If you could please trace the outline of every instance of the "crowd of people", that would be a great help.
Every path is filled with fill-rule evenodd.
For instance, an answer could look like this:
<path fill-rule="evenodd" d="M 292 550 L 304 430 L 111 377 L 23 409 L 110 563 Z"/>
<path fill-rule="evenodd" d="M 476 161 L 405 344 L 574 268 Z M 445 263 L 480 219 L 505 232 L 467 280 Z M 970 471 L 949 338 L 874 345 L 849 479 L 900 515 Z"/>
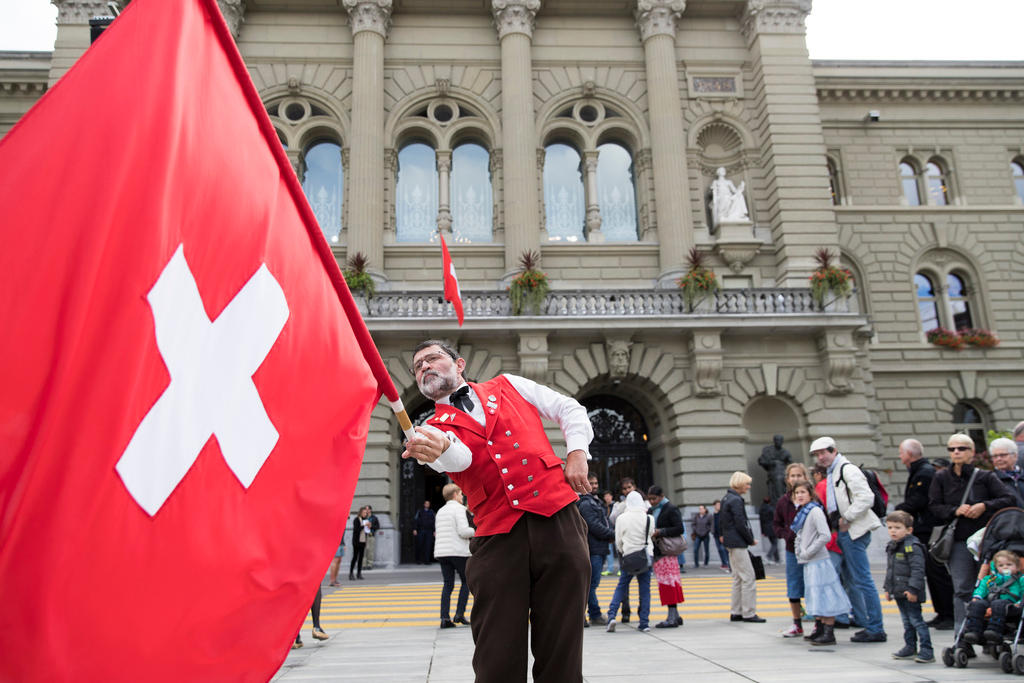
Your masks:
<path fill-rule="evenodd" d="M 656 484 L 641 492 L 632 478 L 621 479 L 615 490 L 600 490 L 598 477 L 589 471 L 588 445 L 593 435 L 585 410 L 577 401 L 522 377 L 503 375 L 479 384 L 464 379 L 465 360 L 443 341 L 427 340 L 414 349 L 413 373 L 423 395 L 435 401 L 435 413 L 407 444 L 403 455 L 450 476 L 442 494 L 446 503 L 435 513 L 428 501 L 416 514 L 413 533 L 418 563 L 438 560 L 443 575 L 439 627 L 471 626 L 475 646 L 473 665 L 479 680 L 493 680 L 526 670 L 528 631 L 534 632 L 534 681 L 581 681 L 582 629 L 602 625 L 611 633 L 631 619 L 630 585 L 638 583 L 637 629 L 682 627 L 684 553 L 692 541 L 692 565 L 709 567 L 713 539 L 722 571 L 732 574 L 730 622 L 766 623 L 757 613 L 757 579 L 763 577 L 762 559 L 784 563 L 792 623 L 780 635 L 820 645 L 837 645 L 836 630 L 855 628 L 850 643 L 886 643 L 881 602 L 867 555 L 874 532 L 884 526 L 889 538 L 883 597 L 896 602 L 904 629 L 903 645 L 892 657 L 926 663 L 936 660 L 930 631 L 964 627 L 966 647 L 1001 637 L 1007 620 L 1018 616 L 1024 588 L 1019 556 L 1002 552 L 992 560 L 992 578 L 975 586 L 980 564 L 967 545 L 998 509 L 1024 505 L 1024 421 L 1015 428 L 1014 439 L 995 439 L 988 447 L 995 470 L 976 468 L 974 440 L 956 433 L 947 440 L 947 458 L 925 459 L 921 442 L 909 438 L 899 445 L 898 455 L 908 474 L 902 501 L 883 512 L 873 474 L 847 460 L 832 437 L 815 438 L 807 454 L 814 467 L 779 457 L 773 490 L 785 488 L 781 496 L 764 498 L 756 509 L 757 535 L 748 518 L 746 499 L 753 479 L 744 471 L 733 472 L 720 499 L 697 507 L 686 529 L 681 511 Z M 365 550 L 376 529 L 365 507 L 352 519 L 350 579 L 360 579 Z M 541 417 L 558 422 L 568 448 L 564 459 L 555 455 L 540 422 Z M 945 527 L 953 540 L 948 556 L 937 557 L 928 540 Z M 601 607 L 596 591 L 603 577 L 617 574 L 617 584 L 606 610 Z M 656 582 L 664 619 L 651 625 L 651 582 Z M 584 628 L 568 628 L 565 618 L 577 608 Z M 456 574 L 462 582 L 453 617 L 450 604 Z M 937 616 L 927 623 L 922 616 L 922 604 L 930 600 Z M 319 593 L 314 608 L 314 637 L 327 637 L 318 624 Z M 344 550 L 340 547 L 330 575 L 333 586 Z M 471 623 L 465 612 L 470 591 L 475 597 Z M 813 617 L 814 629 L 805 635 L 803 622 Z M 778 436 L 772 451 L 787 455 Z M 761 542 L 765 552 L 750 552 Z"/>

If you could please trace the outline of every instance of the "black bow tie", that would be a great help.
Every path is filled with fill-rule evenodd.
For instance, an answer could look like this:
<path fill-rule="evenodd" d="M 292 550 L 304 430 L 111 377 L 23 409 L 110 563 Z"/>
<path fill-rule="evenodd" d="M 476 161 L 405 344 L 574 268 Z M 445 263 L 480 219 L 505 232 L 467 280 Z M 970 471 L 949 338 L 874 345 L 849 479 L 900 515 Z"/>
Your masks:
<path fill-rule="evenodd" d="M 469 398 L 470 388 L 467 384 L 459 389 L 450 396 L 450 401 L 453 406 L 467 413 L 471 413 L 474 407 L 474 402 Z"/>

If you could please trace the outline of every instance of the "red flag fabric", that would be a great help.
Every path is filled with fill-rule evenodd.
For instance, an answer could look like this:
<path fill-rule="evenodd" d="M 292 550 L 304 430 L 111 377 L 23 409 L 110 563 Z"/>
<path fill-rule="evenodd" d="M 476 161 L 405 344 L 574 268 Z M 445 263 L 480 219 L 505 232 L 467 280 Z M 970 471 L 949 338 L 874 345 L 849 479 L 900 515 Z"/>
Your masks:
<path fill-rule="evenodd" d="M 443 236 L 440 236 L 442 250 L 444 293 L 445 300 L 452 303 L 456 313 L 459 325 L 463 326 L 464 316 L 463 304 L 456 271 Z"/>
<path fill-rule="evenodd" d="M 364 449 L 370 413 L 383 387 L 394 393 L 367 333 L 213 0 L 135 0 L 92 47 L 0 143 L 0 308 L 6 317 L 0 357 L 0 680 L 209 681 L 268 680 L 281 665 L 342 535 Z"/>

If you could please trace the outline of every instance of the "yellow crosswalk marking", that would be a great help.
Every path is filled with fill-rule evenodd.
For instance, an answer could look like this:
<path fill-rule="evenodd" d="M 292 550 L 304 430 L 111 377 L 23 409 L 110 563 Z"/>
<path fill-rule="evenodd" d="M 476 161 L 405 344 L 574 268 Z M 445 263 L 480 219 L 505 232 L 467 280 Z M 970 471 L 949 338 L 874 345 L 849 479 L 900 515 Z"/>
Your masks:
<path fill-rule="evenodd" d="M 321 625 L 328 632 L 356 628 L 383 628 L 417 626 L 436 626 L 439 621 L 439 606 L 441 583 L 346 586 L 322 598 Z M 730 575 L 691 577 L 683 575 L 682 580 L 686 602 L 680 606 L 680 614 L 687 620 L 721 620 L 729 616 L 731 580 Z M 767 618 L 788 618 L 790 614 L 785 581 L 776 577 L 769 577 L 757 584 L 758 614 Z M 612 575 L 603 577 L 596 594 L 603 609 L 607 609 L 619 577 Z M 652 613 L 660 609 L 656 582 L 652 581 Z M 882 602 L 884 614 L 899 614 L 895 604 Z M 630 585 L 631 605 L 636 609 L 637 587 Z M 452 597 L 452 609 L 457 599 L 459 586 L 457 582 Z M 308 616 L 302 629 L 307 631 L 313 624 Z M 466 616 L 474 604 L 471 594 Z"/>

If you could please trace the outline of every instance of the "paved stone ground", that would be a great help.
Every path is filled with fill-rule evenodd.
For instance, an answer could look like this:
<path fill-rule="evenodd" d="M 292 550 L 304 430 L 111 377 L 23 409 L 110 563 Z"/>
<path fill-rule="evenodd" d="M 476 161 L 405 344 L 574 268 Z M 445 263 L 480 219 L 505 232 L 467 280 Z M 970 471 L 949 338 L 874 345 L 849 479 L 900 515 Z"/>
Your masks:
<path fill-rule="evenodd" d="M 619 625 L 616 633 L 610 635 L 601 627 L 586 629 L 584 643 L 584 680 L 593 683 L 642 680 L 646 683 L 689 681 L 704 683 L 732 681 L 788 682 L 800 678 L 831 683 L 850 682 L 972 681 L 1010 681 L 1014 678 L 1001 672 L 996 662 L 984 654 L 971 660 L 967 669 L 946 668 L 941 662 L 922 664 L 893 660 L 890 655 L 902 645 L 902 629 L 898 615 L 886 614 L 885 621 L 890 641 L 880 644 L 856 644 L 848 642 L 851 631 L 838 631 L 839 643 L 833 647 L 811 647 L 800 639 L 782 639 L 779 634 L 788 624 L 784 617 L 771 617 L 766 624 L 736 624 L 726 621 L 727 605 L 722 620 L 690 620 L 681 628 L 640 633 L 629 625 Z M 289 683 L 304 681 L 390 681 L 464 683 L 474 680 L 471 663 L 473 648 L 470 629 L 463 627 L 441 631 L 434 626 L 356 627 L 333 630 L 331 639 L 321 643 L 310 640 L 308 626 L 304 630 L 305 648 L 291 652 L 274 680 Z M 400 568 L 396 570 L 367 572 L 364 585 L 393 586 L 440 581 L 437 568 Z M 931 632 L 937 653 L 952 641 L 951 631 Z M 712 569 L 692 571 L 687 576 L 707 576 Z M 656 607 L 651 622 L 663 618 L 663 608 Z M 781 577 L 782 568 L 769 566 L 769 575 Z"/>

